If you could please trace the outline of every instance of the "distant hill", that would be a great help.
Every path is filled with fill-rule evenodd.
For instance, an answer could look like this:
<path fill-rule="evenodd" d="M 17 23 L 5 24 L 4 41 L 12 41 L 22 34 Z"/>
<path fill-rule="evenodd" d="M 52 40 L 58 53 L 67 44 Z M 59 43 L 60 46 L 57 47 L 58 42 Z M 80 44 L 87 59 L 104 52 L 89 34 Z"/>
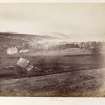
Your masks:
<path fill-rule="evenodd" d="M 22 40 L 29 41 L 33 39 L 37 40 L 41 40 L 42 38 L 46 39 L 50 39 L 54 37 L 50 36 L 52 37 L 45 35 L 47 36 L 40 35 L 26 34 L 14 33 L 10 32 L 12 33 L 8 32 L 0 32 L 0 38 L 6 38 L 13 39 L 17 39 L 18 41 L 18 39 Z"/>
<path fill-rule="evenodd" d="M 9 32 L 0 32 L 0 43 L 2 47 L 2 45 L 5 46 L 9 47 L 11 46 L 15 46 L 20 47 L 18 46 L 22 47 L 24 45 L 22 44 L 27 44 L 33 48 L 36 49 L 40 49 L 38 48 L 45 49 L 47 48 L 51 49 L 49 48 L 53 49 L 52 48 L 56 49 L 58 45 L 58 48 L 60 44 L 61 45 L 61 49 L 64 45 L 62 45 L 63 39 L 61 34 L 61 38 L 59 34 L 58 36 L 56 35 L 38 35 L 28 34 L 24 34 Z"/>

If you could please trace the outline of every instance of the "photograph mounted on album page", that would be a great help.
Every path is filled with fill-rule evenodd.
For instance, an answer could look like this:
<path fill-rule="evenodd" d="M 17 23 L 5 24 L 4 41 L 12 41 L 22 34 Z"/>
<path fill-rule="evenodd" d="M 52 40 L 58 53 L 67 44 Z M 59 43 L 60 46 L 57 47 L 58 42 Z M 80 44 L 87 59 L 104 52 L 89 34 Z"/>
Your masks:
<path fill-rule="evenodd" d="M 0 96 L 28 96 L 32 97 L 33 96 L 37 97 L 41 96 L 46 97 L 90 97 L 101 97 L 105 96 L 105 35 L 105 3 L 0 3 Z"/>

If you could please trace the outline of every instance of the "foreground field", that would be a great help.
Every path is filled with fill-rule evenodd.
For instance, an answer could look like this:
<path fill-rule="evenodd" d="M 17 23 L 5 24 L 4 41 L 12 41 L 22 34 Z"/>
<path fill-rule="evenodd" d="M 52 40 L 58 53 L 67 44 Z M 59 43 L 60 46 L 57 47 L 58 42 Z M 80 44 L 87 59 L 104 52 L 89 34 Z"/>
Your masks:
<path fill-rule="evenodd" d="M 105 94 L 102 92 L 105 91 L 105 81 L 104 83 L 105 75 L 105 68 L 102 69 L 95 69 L 83 71 L 77 71 L 65 73 L 54 74 L 50 75 L 36 77 L 32 77 L 28 78 L 29 77 L 18 79 L 10 79 L 6 80 L 2 79 L 0 81 L 0 95 L 7 96 L 104 96 Z"/>
<path fill-rule="evenodd" d="M 35 64 L 35 66 L 39 67 L 42 71 L 39 72 L 39 75 L 35 74 L 32 76 L 27 77 L 13 78 L 10 76 L 5 77 L 4 79 L 3 75 L 0 79 L 0 95 L 3 96 L 105 96 L 104 91 L 105 85 L 104 87 L 105 73 L 105 66 L 103 63 L 105 62 L 103 58 L 103 56 L 97 55 L 79 55 L 77 56 L 71 56 L 53 57 L 49 56 L 43 57 L 45 56 L 37 57 L 29 57 L 31 62 Z M 9 60 L 13 61 L 12 64 L 19 58 L 14 57 L 16 58 L 8 58 L 7 65 L 11 65 L 11 61 L 9 64 L 8 62 Z M 0 72 L 5 70 L 0 69 L 2 70 Z M 11 71 L 10 74 L 12 73 Z"/>

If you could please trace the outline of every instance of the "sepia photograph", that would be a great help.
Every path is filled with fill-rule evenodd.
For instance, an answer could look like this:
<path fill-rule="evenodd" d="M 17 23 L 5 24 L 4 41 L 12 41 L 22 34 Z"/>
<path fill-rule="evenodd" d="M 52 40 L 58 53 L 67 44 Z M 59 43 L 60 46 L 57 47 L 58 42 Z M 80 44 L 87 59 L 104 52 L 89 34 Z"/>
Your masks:
<path fill-rule="evenodd" d="M 0 96 L 16 96 L 23 97 L 21 96 L 30 97 L 105 97 L 105 3 L 0 3 Z"/>

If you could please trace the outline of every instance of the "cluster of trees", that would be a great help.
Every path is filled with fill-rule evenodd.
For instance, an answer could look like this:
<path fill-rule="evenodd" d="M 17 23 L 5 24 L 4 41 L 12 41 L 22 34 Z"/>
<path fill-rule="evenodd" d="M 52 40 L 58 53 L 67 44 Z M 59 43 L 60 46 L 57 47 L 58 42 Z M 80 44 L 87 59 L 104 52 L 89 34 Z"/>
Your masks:
<path fill-rule="evenodd" d="M 105 46 L 104 42 L 98 42 L 94 41 L 90 41 L 88 42 L 74 42 L 62 44 L 57 47 L 60 48 L 79 48 L 92 49 L 102 47 L 104 44 Z"/>
<path fill-rule="evenodd" d="M 93 51 L 95 53 L 100 52 L 103 46 L 105 46 L 105 42 L 89 41 L 87 42 L 76 42 L 64 43 L 57 46 L 53 47 L 53 49 L 59 49 L 60 50 L 70 48 L 74 48 L 87 49 Z"/>
<path fill-rule="evenodd" d="M 102 42 L 90 41 L 88 42 L 80 42 L 74 43 L 75 46 L 75 43 L 77 47 L 82 48 L 91 49 L 99 47 L 100 47 L 104 44 Z"/>

